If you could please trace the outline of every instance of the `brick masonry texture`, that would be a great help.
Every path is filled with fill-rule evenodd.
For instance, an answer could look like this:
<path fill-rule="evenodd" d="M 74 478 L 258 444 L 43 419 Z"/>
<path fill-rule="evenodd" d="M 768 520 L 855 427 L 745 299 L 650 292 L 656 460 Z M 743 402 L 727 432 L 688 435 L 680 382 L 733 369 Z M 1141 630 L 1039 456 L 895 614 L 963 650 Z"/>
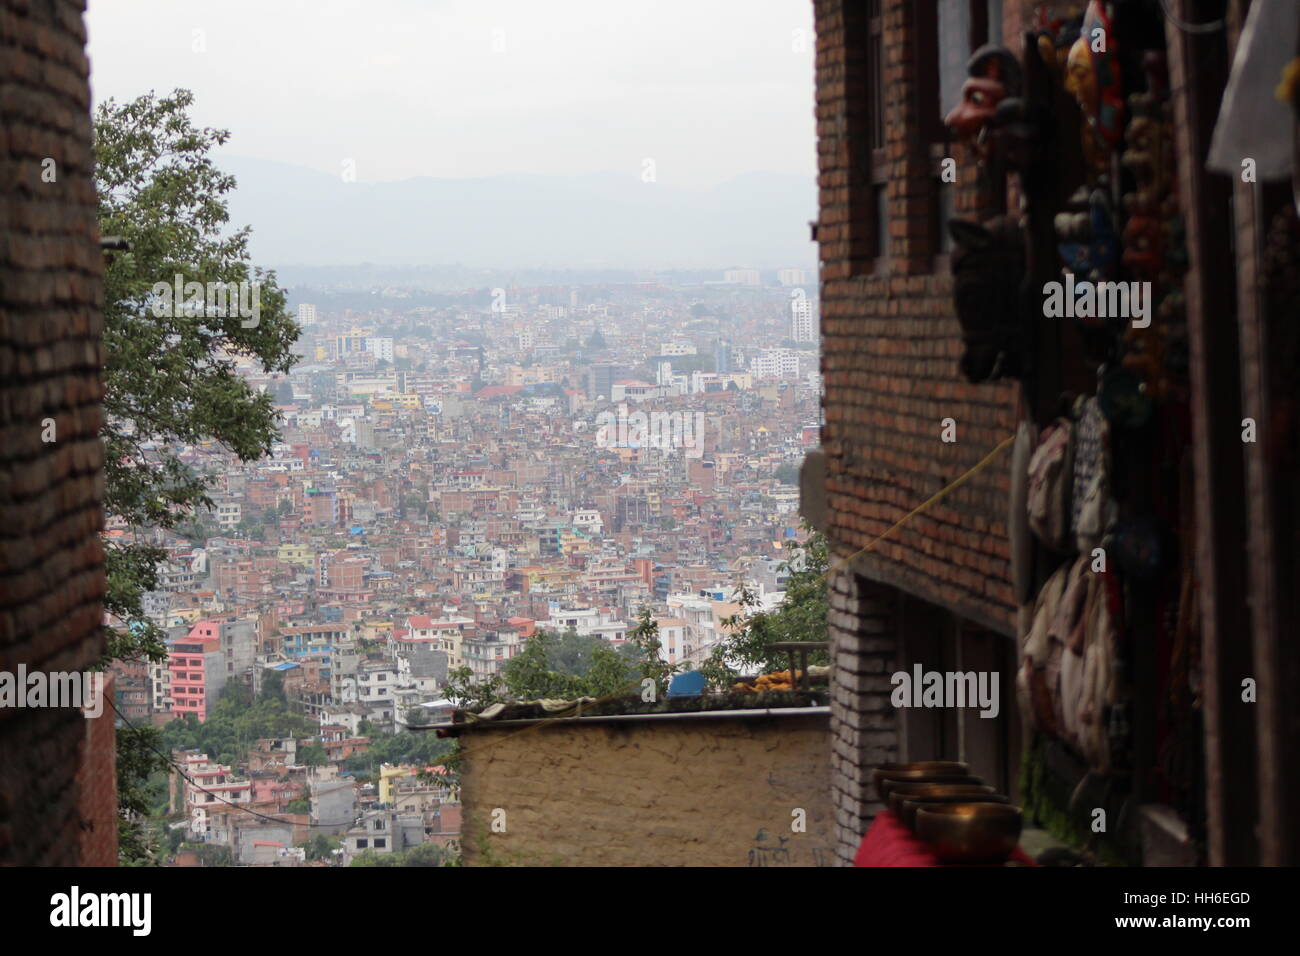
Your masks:
<path fill-rule="evenodd" d="M 463 857 L 468 865 L 603 865 L 809 866 L 833 865 L 828 723 L 824 713 L 774 717 L 626 721 L 527 728 L 473 729 L 462 734 Z M 488 833 L 496 807 L 505 811 L 505 833 Z M 795 808 L 806 810 L 806 833 L 791 832 Z"/>
<path fill-rule="evenodd" d="M 890 675 L 897 667 L 892 591 L 848 571 L 836 571 L 830 577 L 828 622 L 833 656 L 831 735 L 831 785 L 835 814 L 834 845 L 838 865 L 850 865 L 861 838 L 880 808 L 870 781 L 872 767 L 898 760 L 899 738 L 896 709 L 890 704 Z"/>
<path fill-rule="evenodd" d="M 115 679 L 110 675 L 106 675 L 100 712 L 97 717 L 83 719 L 84 739 L 82 747 L 82 757 L 76 780 L 80 795 L 80 866 L 116 866 L 118 857 L 118 826 L 116 788 L 116 749 L 115 726 L 116 713 L 110 704 L 115 694 Z"/>
<path fill-rule="evenodd" d="M 67 0 L 0 0 L 0 670 L 80 671 L 93 664 L 105 650 L 100 628 L 105 582 L 100 532 L 102 524 L 101 368 L 102 364 L 101 263 L 95 215 L 84 3 Z M 112 725 L 91 728 L 78 710 L 0 709 L 0 864 L 72 865 L 83 861 L 110 862 L 116 857 L 115 793 L 111 776 Z M 56 181 L 41 181 L 45 159 L 55 160 Z M 85 787 L 77 779 L 91 749 L 99 771 L 87 766 Z M 56 441 L 42 441 L 42 432 L 52 420 Z"/>
<path fill-rule="evenodd" d="M 967 384 L 956 369 L 962 348 L 948 267 L 933 246 L 934 162 L 930 144 L 922 141 L 917 109 L 914 3 L 882 0 L 888 213 L 892 256 L 878 267 L 852 258 L 856 237 L 871 228 L 872 203 L 852 200 L 871 185 L 864 174 L 865 110 L 849 92 L 863 87 L 865 54 L 845 41 L 866 31 L 852 22 L 867 6 L 845 0 L 816 0 L 817 45 L 816 96 L 820 193 L 818 231 L 820 250 L 827 495 L 834 549 L 842 556 L 855 552 L 982 459 L 1016 428 L 1016 390 L 1011 384 Z M 855 562 L 859 570 L 996 630 L 1010 633 L 1013 612 L 1006 522 L 1009 454 L 1004 454 L 988 468 Z M 963 146 L 949 149 L 958 166 L 954 216 L 977 219 L 987 209 L 974 159 Z M 941 441 L 942 420 L 956 422 L 956 442 Z"/>
<path fill-rule="evenodd" d="M 977 463 L 1016 428 L 1017 391 L 1013 384 L 968 384 L 957 370 L 962 348 L 948 265 L 935 233 L 937 188 L 955 189 L 952 207 L 955 218 L 981 219 L 993 212 L 972 154 L 958 143 L 935 151 L 918 110 L 920 25 L 914 0 L 880 0 L 885 144 L 882 155 L 890 257 L 874 262 L 863 257 L 875 218 L 869 125 L 866 3 L 853 0 L 814 0 L 817 37 L 816 73 L 822 333 L 828 533 L 834 555 L 841 560 L 854 554 Z M 829 628 L 834 662 L 831 735 L 836 862 L 847 865 L 880 806 L 870 783 L 872 767 L 899 759 L 897 712 L 889 703 L 890 675 L 897 667 L 896 587 L 993 630 L 1011 634 L 1014 614 L 1006 523 L 1010 456 L 1006 451 L 981 473 L 830 578 Z M 937 160 L 947 154 L 957 161 L 957 183 L 936 188 Z M 943 420 L 955 421 L 956 442 L 942 442 Z"/>

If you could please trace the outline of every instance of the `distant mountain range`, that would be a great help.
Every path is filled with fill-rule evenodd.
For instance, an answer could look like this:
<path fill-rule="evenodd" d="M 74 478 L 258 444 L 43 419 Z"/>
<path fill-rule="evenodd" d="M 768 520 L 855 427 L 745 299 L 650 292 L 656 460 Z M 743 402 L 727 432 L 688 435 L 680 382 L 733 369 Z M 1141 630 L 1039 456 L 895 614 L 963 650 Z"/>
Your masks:
<path fill-rule="evenodd" d="M 635 175 L 602 173 L 574 176 L 511 175 L 469 179 L 418 178 L 386 183 L 351 182 L 308 168 L 249 158 L 221 157 L 218 166 L 236 176 L 238 187 L 229 199 L 233 225 L 251 225 L 254 261 L 267 267 L 356 265 L 459 265 L 472 268 L 581 270 L 640 269 L 815 268 L 816 253 L 807 223 L 816 217 L 816 182 L 809 177 L 761 172 L 747 173 L 711 189 L 691 190 L 642 181 Z"/>

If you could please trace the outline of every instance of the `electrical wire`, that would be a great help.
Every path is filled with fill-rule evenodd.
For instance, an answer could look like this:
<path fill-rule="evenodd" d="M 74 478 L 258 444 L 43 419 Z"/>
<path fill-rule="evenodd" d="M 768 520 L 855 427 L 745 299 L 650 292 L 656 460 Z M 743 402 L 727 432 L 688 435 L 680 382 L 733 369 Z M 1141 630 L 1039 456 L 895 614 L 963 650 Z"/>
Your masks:
<path fill-rule="evenodd" d="M 146 746 L 198 791 L 210 795 L 220 802 L 240 811 L 270 822 L 293 827 L 337 829 L 345 823 L 325 824 L 304 823 L 271 816 L 242 805 L 234 803 L 200 785 L 169 755 L 160 750 L 142 736 Z M 113 710 L 131 731 L 138 733 L 141 728 L 136 727 L 121 711 L 111 697 L 106 697 Z"/>

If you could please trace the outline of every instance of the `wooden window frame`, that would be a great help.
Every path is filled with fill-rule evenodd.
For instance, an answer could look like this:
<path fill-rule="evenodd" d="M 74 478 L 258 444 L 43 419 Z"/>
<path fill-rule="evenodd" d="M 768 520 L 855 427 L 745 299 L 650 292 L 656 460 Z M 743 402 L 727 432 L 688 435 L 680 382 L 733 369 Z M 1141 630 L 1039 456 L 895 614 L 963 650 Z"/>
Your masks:
<path fill-rule="evenodd" d="M 943 159 L 953 156 L 953 142 L 950 132 L 943 123 L 943 108 L 939 58 L 939 4 L 958 2 L 960 0 L 921 0 L 915 4 L 914 40 L 917 62 L 914 105 L 922 154 L 928 169 L 930 186 L 926 196 L 928 221 L 932 223 L 929 265 L 932 275 L 950 272 L 951 244 L 941 212 L 940 191 L 947 185 L 941 181 Z M 1002 25 L 990 23 L 989 12 L 990 0 L 964 0 L 968 5 L 970 27 L 966 39 L 968 56 L 985 43 L 1002 41 Z M 954 195 L 950 217 L 954 218 L 958 211 Z M 1005 190 L 1000 190 L 1000 198 L 1005 206 Z"/>
<path fill-rule="evenodd" d="M 861 53 L 857 76 L 849 81 L 847 96 L 850 168 L 849 196 L 850 276 L 887 274 L 892 257 L 890 253 L 888 184 L 889 180 L 885 91 L 884 0 L 867 0 L 852 11 L 846 3 L 845 37 L 847 45 Z M 880 214 L 881 190 L 884 191 L 885 215 Z"/>
<path fill-rule="evenodd" d="M 890 214 L 887 115 L 885 99 L 885 59 L 883 7 L 886 0 L 868 0 L 868 47 L 867 51 L 868 81 L 871 86 L 870 126 L 871 206 L 873 211 L 872 250 L 872 273 L 888 273 L 893 258 L 889 228 L 892 218 Z M 880 214 L 880 191 L 883 191 L 884 215 Z"/>

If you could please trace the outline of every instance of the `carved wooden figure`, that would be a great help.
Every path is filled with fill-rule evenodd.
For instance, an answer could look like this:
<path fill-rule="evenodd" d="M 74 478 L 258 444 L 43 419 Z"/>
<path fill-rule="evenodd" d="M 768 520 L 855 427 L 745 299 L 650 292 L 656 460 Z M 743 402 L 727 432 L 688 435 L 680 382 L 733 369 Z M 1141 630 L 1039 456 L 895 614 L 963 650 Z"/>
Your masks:
<path fill-rule="evenodd" d="M 1023 231 L 1008 219 L 1000 217 L 983 224 L 953 219 L 948 227 L 956 246 L 953 256 L 954 298 L 965 348 L 960 364 L 961 371 L 969 381 L 976 383 L 1003 378 L 1024 379 L 1029 372 L 1029 341 L 1024 304 L 1025 256 Z"/>

